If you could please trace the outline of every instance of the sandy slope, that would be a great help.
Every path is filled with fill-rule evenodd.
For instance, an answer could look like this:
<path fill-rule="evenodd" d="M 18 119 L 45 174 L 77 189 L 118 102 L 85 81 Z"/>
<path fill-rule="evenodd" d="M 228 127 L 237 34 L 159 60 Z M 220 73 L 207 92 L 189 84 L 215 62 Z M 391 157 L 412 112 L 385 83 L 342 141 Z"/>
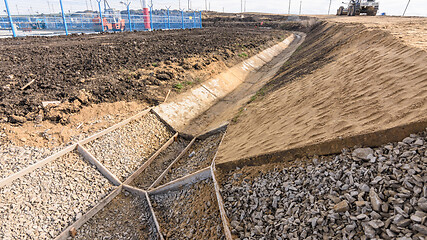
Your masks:
<path fill-rule="evenodd" d="M 361 16 L 354 17 L 342 16 L 320 16 L 319 14 L 318 18 L 324 19 L 328 21 L 334 22 L 351 23 L 360 23 L 371 29 L 380 29 L 389 32 L 403 42 L 408 45 L 420 48 L 427 50 L 427 18 L 419 17 L 391 17 L 377 16 L 373 17 Z"/>
<path fill-rule="evenodd" d="M 265 153 L 284 150 L 340 137 L 344 137 L 394 127 L 402 124 L 425 120 L 427 116 L 427 69 L 425 64 L 427 60 L 427 52 L 403 44 L 390 34 L 380 30 L 369 30 L 362 26 L 351 26 L 337 23 L 329 24 L 324 23 L 314 29 L 313 33 L 309 34 L 302 50 L 298 51 L 290 62 L 283 67 L 281 73 L 266 86 L 270 91 L 265 97 L 250 104 L 236 123 L 231 125 L 218 154 L 218 162 L 230 161 Z"/>

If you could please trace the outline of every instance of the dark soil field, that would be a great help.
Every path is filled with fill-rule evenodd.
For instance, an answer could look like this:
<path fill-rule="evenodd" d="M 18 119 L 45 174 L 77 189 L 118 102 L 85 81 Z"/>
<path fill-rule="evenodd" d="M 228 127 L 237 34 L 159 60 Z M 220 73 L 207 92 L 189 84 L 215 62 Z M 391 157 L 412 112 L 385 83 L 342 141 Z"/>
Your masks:
<path fill-rule="evenodd" d="M 237 28 L 211 27 L 194 30 L 186 30 L 124 33 L 113 34 L 84 35 L 49 37 L 32 37 L 0 40 L 0 122 L 21 123 L 27 121 L 51 120 L 66 123 L 69 114 L 80 110 L 81 106 L 93 103 L 139 100 L 154 105 L 163 100 L 169 89 L 181 90 L 185 86 L 194 84 L 201 79 L 188 79 L 188 72 L 206 72 L 213 74 L 212 63 L 232 64 L 255 53 L 273 43 L 283 38 L 286 33 L 282 31 L 263 28 Z M 62 101 L 59 106 L 42 107 L 42 101 Z M 24 89 L 25 84 L 32 83 Z"/>

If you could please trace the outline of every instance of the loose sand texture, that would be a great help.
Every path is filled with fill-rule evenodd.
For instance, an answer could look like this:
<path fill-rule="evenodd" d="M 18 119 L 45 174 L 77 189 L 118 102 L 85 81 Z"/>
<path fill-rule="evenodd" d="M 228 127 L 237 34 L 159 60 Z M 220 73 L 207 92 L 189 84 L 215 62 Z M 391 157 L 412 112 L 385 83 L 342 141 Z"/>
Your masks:
<path fill-rule="evenodd" d="M 279 74 L 266 85 L 259 95 L 266 94 L 250 104 L 242 112 L 235 123 L 230 125 L 228 132 L 219 150 L 217 158 L 218 162 L 226 162 L 261 154 L 290 149 L 338 138 L 342 138 L 426 120 L 427 102 L 427 70 L 425 66 L 427 54 L 424 50 L 405 45 L 389 33 L 384 31 L 368 29 L 361 24 L 319 23 L 307 36 L 306 40 L 293 56 L 282 68 Z"/>
<path fill-rule="evenodd" d="M 402 41 L 411 46 L 418 47 L 427 50 L 427 19 L 422 17 L 391 17 L 377 16 L 373 17 L 359 16 L 355 17 L 339 16 L 316 16 L 319 18 L 324 19 L 328 21 L 334 22 L 351 23 L 360 23 L 364 25 L 370 29 L 380 29 L 389 32 L 398 38 Z"/>

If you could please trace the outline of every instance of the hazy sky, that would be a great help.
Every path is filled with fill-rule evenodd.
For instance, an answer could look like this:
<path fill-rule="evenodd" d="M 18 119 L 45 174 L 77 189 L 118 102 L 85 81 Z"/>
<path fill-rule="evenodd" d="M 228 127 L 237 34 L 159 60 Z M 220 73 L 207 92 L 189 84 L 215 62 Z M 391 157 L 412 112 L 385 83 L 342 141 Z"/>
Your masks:
<path fill-rule="evenodd" d="M 59 0 L 8 0 L 10 9 L 13 14 L 41 13 L 56 12 L 60 11 Z M 284 13 L 288 13 L 289 0 L 246 0 L 246 11 L 255 12 Z M 330 0 L 291 0 L 291 13 L 296 15 L 299 11 L 300 3 L 302 3 L 302 14 L 327 14 Z M 241 0 L 206 0 L 211 9 L 217 11 L 223 11 L 223 7 L 226 12 L 240 12 L 241 4 Z M 384 12 L 389 15 L 401 15 L 408 1 L 406 0 L 382 0 L 380 3 L 380 13 Z M 87 5 L 90 10 L 92 8 L 97 9 L 97 4 L 96 0 L 63 0 L 65 11 L 70 11 L 85 10 Z M 427 16 L 427 0 L 411 0 L 406 15 L 419 16 Z M 163 8 L 167 6 L 177 9 L 180 2 L 182 7 L 187 8 L 188 0 L 152 0 L 155 8 Z M 192 9 L 202 10 L 205 9 L 205 0 L 191 0 L 191 5 Z M 119 3 L 122 0 L 108 0 L 109 4 L 114 8 L 124 10 L 125 6 Z M 335 13 L 337 8 L 341 5 L 342 0 L 332 0 L 331 9 L 331 14 Z M 135 0 L 131 2 L 131 8 L 136 9 L 141 8 L 141 0 Z M 0 10 L 3 12 L 5 8 L 4 1 L 0 1 Z"/>

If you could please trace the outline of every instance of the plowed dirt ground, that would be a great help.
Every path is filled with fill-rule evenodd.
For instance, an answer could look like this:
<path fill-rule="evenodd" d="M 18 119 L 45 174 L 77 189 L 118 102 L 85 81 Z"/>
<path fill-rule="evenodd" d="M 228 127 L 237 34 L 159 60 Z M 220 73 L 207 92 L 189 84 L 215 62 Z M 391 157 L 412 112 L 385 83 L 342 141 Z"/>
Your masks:
<path fill-rule="evenodd" d="M 170 91 L 170 98 L 189 88 L 202 82 L 226 68 L 233 65 L 281 40 L 287 33 L 281 30 L 247 27 L 226 28 L 222 27 L 209 27 L 204 29 L 91 35 L 46 37 L 32 37 L 0 40 L 0 115 L 0 143 L 11 142 L 16 145 L 55 146 L 76 140 L 107 127 L 134 114 L 148 106 L 163 102 Z M 61 101 L 59 105 L 42 106 L 43 101 Z M 26 84 L 31 82 L 29 86 L 22 90 Z"/>
<path fill-rule="evenodd" d="M 77 112 L 81 104 L 107 102 L 140 100 L 150 103 L 157 103 L 174 84 L 190 80 L 185 78 L 183 72 L 190 69 L 201 70 L 213 62 L 224 61 L 230 64 L 242 57 L 246 57 L 257 51 L 270 41 L 278 41 L 280 37 L 278 31 L 265 29 L 246 29 L 206 28 L 206 29 L 146 32 L 52 37 L 33 37 L 1 40 L 0 49 L 2 53 L 0 60 L 0 119 L 4 121 L 17 122 L 36 120 L 42 109 L 42 101 L 69 101 L 71 106 L 63 106 L 62 112 Z M 59 114 L 44 114 L 42 118 L 57 121 L 66 121 L 66 117 Z M 32 80 L 36 80 L 25 89 L 21 89 Z"/>

